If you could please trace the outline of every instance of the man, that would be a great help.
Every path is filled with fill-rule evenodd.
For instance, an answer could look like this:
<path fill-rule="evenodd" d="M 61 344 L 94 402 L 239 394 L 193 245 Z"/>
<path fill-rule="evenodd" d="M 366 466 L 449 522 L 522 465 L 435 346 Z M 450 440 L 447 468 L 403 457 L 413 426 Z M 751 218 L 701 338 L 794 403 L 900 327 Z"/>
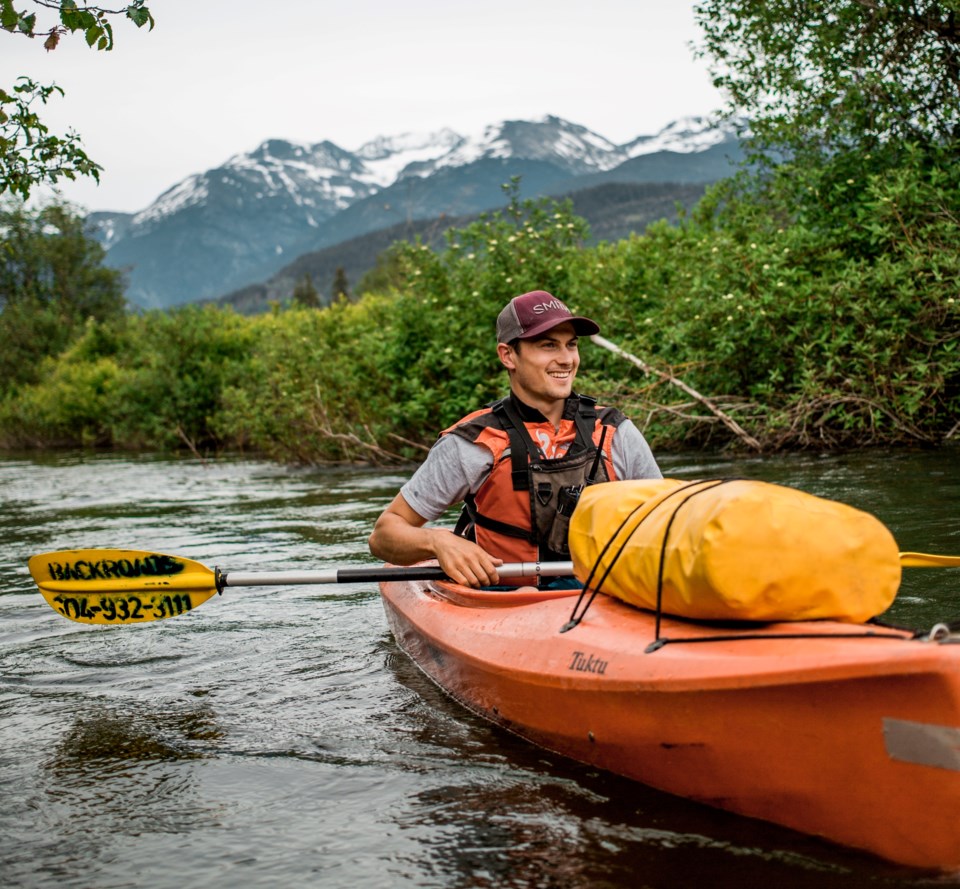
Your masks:
<path fill-rule="evenodd" d="M 567 560 L 566 527 L 583 485 L 620 478 L 661 478 L 660 470 L 641 432 L 615 408 L 598 408 L 594 400 L 574 393 L 573 385 L 580 362 L 577 337 L 599 333 L 600 327 L 589 318 L 573 315 L 563 302 L 545 291 L 535 291 L 513 298 L 497 318 L 498 357 L 509 374 L 511 395 L 499 402 L 469 415 L 443 432 L 426 459 L 377 520 L 368 544 L 373 555 L 387 562 L 403 565 L 434 558 L 453 581 L 475 587 L 498 585 L 497 567 L 507 561 Z M 460 500 L 466 504 L 457 531 L 427 526 Z"/>

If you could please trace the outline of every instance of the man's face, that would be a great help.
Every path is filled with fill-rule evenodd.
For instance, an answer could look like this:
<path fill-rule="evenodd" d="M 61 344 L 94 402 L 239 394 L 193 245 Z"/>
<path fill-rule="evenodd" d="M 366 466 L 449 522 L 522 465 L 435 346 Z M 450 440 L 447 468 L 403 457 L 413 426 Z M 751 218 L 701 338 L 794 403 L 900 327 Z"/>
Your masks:
<path fill-rule="evenodd" d="M 498 350 L 502 363 L 512 372 L 511 385 L 516 395 L 524 402 L 539 409 L 564 401 L 570 396 L 580 361 L 578 347 L 578 339 L 572 323 L 564 322 L 537 338 L 522 341 L 518 349 L 499 343 Z"/>

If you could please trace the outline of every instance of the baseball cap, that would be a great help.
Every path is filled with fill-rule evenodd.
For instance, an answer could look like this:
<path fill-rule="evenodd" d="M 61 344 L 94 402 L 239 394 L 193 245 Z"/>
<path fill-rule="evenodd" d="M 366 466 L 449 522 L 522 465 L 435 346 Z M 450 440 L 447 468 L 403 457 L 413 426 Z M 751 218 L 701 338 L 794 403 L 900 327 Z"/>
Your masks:
<path fill-rule="evenodd" d="M 497 320 L 497 342 L 508 343 L 515 339 L 526 339 L 535 337 L 564 322 L 572 322 L 577 336 L 587 336 L 599 333 L 601 327 L 592 320 L 586 317 L 573 315 L 563 302 L 546 291 L 538 290 L 514 297 L 500 313 Z"/>

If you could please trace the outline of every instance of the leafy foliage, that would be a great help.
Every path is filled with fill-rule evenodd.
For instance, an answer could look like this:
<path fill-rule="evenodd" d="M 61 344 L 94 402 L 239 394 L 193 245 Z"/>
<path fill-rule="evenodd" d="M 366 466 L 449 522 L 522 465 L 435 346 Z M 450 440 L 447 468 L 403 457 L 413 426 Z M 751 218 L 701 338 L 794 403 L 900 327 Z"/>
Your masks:
<path fill-rule="evenodd" d="M 48 52 L 55 49 L 64 34 L 82 31 L 88 46 L 101 50 L 111 50 L 113 46 L 113 27 L 109 17 L 122 13 L 139 28 L 147 24 L 152 31 L 155 22 L 149 10 L 145 5 L 146 0 L 135 0 L 122 10 L 111 10 L 95 5 L 79 4 L 74 0 L 32 0 L 33 5 L 45 10 L 56 10 L 60 21 L 38 27 L 37 14 L 17 10 L 13 0 L 0 0 L 0 28 L 9 32 L 23 35 L 30 38 L 45 36 L 44 47 Z"/>
<path fill-rule="evenodd" d="M 506 392 L 507 381 L 494 353 L 494 320 L 502 305 L 516 293 L 545 287 L 603 323 L 605 335 L 658 369 L 683 379 L 730 414 L 769 450 L 942 441 L 960 429 L 960 171 L 946 162 L 937 167 L 911 165 L 866 176 L 857 188 L 838 182 L 831 200 L 844 208 L 837 229 L 798 220 L 784 224 L 793 184 L 780 190 L 776 176 L 763 189 L 735 180 L 711 190 L 697 212 L 678 226 L 654 225 L 642 236 L 585 249 L 586 226 L 563 206 L 546 201 L 521 201 L 513 189 L 506 208 L 451 233 L 445 251 L 401 243 L 392 252 L 394 290 L 317 310 L 295 307 L 248 319 L 208 305 L 87 324 L 80 339 L 0 408 L 0 439 L 10 444 L 100 443 L 131 447 L 247 448 L 291 462 L 388 461 L 418 457 L 442 427 Z M 727 446 L 734 440 L 702 406 L 585 342 L 580 388 L 628 411 L 657 447 Z"/>
<path fill-rule="evenodd" d="M 37 103 L 46 104 L 51 95 L 64 93 L 57 86 L 42 86 L 27 78 L 21 77 L 10 93 L 0 88 L 0 193 L 9 192 L 26 199 L 35 185 L 43 181 L 54 184 L 62 178 L 73 180 L 80 175 L 91 176 L 99 182 L 100 166 L 91 160 L 80 146 L 79 138 L 73 131 L 62 137 L 51 134 L 35 109 Z"/>
<path fill-rule="evenodd" d="M 714 83 L 729 95 L 732 112 L 745 112 L 761 145 L 808 156 L 854 147 L 861 151 L 877 151 L 885 144 L 903 142 L 925 144 L 956 140 L 960 131 L 960 4 L 956 0 L 886 3 L 869 0 L 839 0 L 829 3 L 812 3 L 795 0 L 702 0 L 694 10 L 704 35 L 700 53 L 711 58 Z"/>
<path fill-rule="evenodd" d="M 42 183 L 54 184 L 62 178 L 73 180 L 78 176 L 91 176 L 98 181 L 101 168 L 82 149 L 79 136 L 72 131 L 63 136 L 52 134 L 39 116 L 37 105 L 45 105 L 53 95 L 64 96 L 64 91 L 56 85 L 42 85 L 23 75 L 8 91 L 0 87 L 0 195 L 7 192 L 27 199 L 35 186 Z M 39 24 L 36 12 L 29 13 L 16 8 L 13 0 L 0 0 L 0 30 L 27 38 L 44 37 L 43 46 L 48 51 L 55 50 L 64 35 L 81 31 L 87 46 L 107 52 L 113 48 L 114 40 L 111 17 L 121 13 L 136 26 L 153 28 L 154 20 L 144 0 L 135 0 L 122 10 L 111 10 L 92 5 L 80 5 L 74 0 L 30 0 L 43 11 L 57 11 L 57 21 Z"/>
<path fill-rule="evenodd" d="M 0 422 L 8 440 L 21 445 L 62 446 L 118 446 L 128 448 L 170 449 L 179 445 L 217 447 L 219 439 L 214 426 L 225 390 L 244 372 L 250 338 L 248 321 L 237 315 L 213 308 L 188 307 L 169 312 L 152 312 L 109 323 L 88 320 L 82 335 L 57 360 L 44 363 L 41 383 L 26 388 L 0 408 Z"/>

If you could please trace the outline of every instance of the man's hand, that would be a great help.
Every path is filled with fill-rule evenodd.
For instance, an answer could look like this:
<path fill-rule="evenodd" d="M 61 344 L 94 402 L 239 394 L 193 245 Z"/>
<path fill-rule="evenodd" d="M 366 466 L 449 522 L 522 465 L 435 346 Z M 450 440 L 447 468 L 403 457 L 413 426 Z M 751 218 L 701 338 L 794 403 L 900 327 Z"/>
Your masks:
<path fill-rule="evenodd" d="M 453 581 L 472 587 L 495 585 L 500 581 L 496 568 L 504 561 L 489 554 L 475 543 L 457 535 L 446 529 L 424 527 L 426 520 L 412 509 L 399 493 L 378 519 L 369 540 L 370 553 L 382 560 L 400 565 L 408 565 L 431 558 L 436 558 L 444 571 Z"/>
<path fill-rule="evenodd" d="M 444 529 L 432 529 L 435 555 L 444 571 L 455 582 L 472 587 L 479 587 L 499 584 L 497 567 L 503 564 L 503 560 L 492 556 L 475 543 Z"/>

